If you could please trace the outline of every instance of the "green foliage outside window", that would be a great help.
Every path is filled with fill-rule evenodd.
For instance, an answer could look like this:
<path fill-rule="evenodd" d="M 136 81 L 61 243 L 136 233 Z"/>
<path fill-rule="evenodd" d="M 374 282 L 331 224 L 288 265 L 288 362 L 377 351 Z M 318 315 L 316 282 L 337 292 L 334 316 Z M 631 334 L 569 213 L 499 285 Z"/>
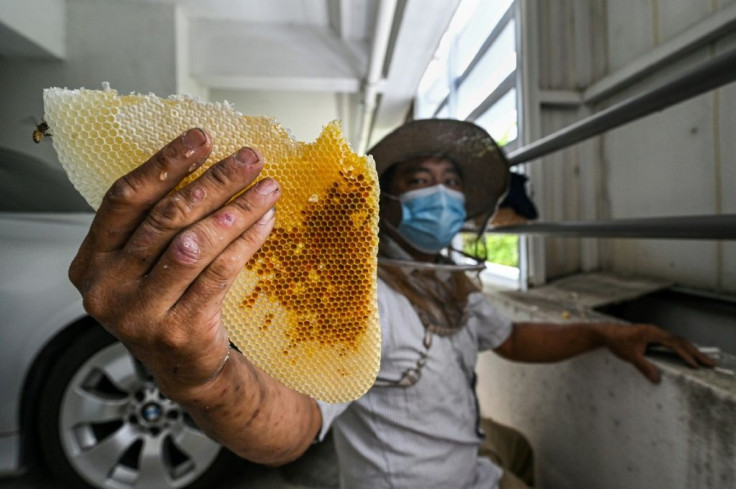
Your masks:
<path fill-rule="evenodd" d="M 510 142 L 515 139 L 518 130 L 518 126 L 515 120 L 506 130 L 502 136 L 498 138 L 494 138 L 499 147 L 503 147 Z"/>
<path fill-rule="evenodd" d="M 507 266 L 518 267 L 519 256 L 518 251 L 518 236 L 514 235 L 499 235 L 489 234 L 485 235 L 478 240 L 476 235 L 468 233 L 462 234 L 463 246 L 463 252 L 470 255 L 481 258 L 485 257 L 486 261 Z"/>

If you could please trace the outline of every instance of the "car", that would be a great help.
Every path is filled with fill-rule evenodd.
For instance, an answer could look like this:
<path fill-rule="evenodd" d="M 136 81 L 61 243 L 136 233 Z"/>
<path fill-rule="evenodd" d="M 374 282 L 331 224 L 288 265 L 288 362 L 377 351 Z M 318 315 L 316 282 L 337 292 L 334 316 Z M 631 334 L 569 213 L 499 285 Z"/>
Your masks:
<path fill-rule="evenodd" d="M 56 479 L 68 488 L 180 488 L 211 487 L 236 457 L 202 433 L 178 404 L 164 397 L 142 365 L 83 309 L 81 296 L 67 279 L 68 268 L 93 219 L 92 210 L 73 188 L 61 169 L 14 150 L 0 148 L 0 320 L 3 324 L 0 345 L 0 392 L 4 393 L 0 411 L 0 475 L 19 473 L 40 457 Z"/>

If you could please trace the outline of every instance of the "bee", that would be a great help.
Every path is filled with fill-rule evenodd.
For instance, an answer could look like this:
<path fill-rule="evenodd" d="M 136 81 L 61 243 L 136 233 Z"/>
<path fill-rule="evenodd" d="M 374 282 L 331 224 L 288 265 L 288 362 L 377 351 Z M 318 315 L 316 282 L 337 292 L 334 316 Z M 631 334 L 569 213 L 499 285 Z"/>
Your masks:
<path fill-rule="evenodd" d="M 48 133 L 49 127 L 45 121 L 41 121 L 41 123 L 37 124 L 32 134 L 33 141 L 39 144 L 44 137 L 51 137 L 53 134 Z"/>

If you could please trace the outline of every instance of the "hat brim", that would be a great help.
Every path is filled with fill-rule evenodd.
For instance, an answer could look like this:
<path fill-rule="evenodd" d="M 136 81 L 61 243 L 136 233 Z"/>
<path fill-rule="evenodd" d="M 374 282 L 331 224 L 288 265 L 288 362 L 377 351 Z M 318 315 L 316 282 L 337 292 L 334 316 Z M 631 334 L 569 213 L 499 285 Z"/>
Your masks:
<path fill-rule="evenodd" d="M 489 215 L 496 207 L 499 200 L 508 189 L 510 175 L 508 161 L 504 154 L 489 134 L 479 126 L 469 122 L 450 119 L 425 119 L 408 122 L 386 136 L 367 152 L 375 159 L 377 173 L 380 177 L 390 166 L 418 157 L 431 157 L 448 159 L 457 165 L 462 175 L 466 200 L 466 212 L 469 219 L 485 214 Z"/>

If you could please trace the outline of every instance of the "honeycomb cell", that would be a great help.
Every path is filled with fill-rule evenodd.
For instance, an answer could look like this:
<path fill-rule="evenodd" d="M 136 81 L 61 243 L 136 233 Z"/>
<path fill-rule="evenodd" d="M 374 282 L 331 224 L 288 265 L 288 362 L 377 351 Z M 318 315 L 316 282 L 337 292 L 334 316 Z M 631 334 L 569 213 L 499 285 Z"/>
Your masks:
<path fill-rule="evenodd" d="M 291 388 L 329 402 L 345 402 L 361 396 L 373 384 L 380 361 L 380 333 L 376 301 L 376 275 L 378 184 L 372 159 L 352 153 L 336 122 L 327 124 L 314 143 L 294 142 L 287 131 L 270 118 L 243 116 L 226 103 L 206 103 L 187 97 L 176 96 L 163 99 L 150 95 L 120 95 L 114 90 L 70 90 L 54 88 L 44 91 L 45 118 L 54 136 L 52 140 L 61 162 L 75 186 L 93 207 L 98 207 L 105 192 L 116 179 L 143 162 L 174 137 L 192 127 L 204 127 L 212 136 L 213 150 L 207 162 L 181 185 L 189 183 L 214 163 L 245 145 L 258 149 L 267 161 L 261 176 L 277 178 L 283 190 L 274 227 L 266 243 L 240 273 L 223 304 L 223 320 L 235 345 L 255 364 Z"/>

